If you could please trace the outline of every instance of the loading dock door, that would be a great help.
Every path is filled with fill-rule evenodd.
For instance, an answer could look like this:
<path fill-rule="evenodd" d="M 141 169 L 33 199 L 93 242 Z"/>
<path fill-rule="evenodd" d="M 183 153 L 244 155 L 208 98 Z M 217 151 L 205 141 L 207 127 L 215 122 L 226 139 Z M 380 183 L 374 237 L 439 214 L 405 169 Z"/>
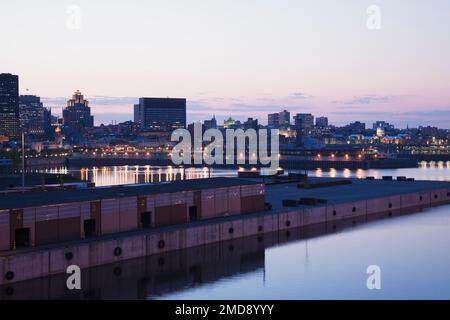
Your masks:
<path fill-rule="evenodd" d="M 84 231 L 85 237 L 88 237 L 96 235 L 96 219 L 89 219 L 84 221 Z"/>
<path fill-rule="evenodd" d="M 15 230 L 15 245 L 17 249 L 20 248 L 28 247 L 30 244 L 30 228 L 20 228 Z"/>
<path fill-rule="evenodd" d="M 142 228 L 146 229 L 151 227 L 151 216 L 152 212 L 142 212 L 141 215 L 141 224 Z"/>
<path fill-rule="evenodd" d="M 196 221 L 198 219 L 197 206 L 190 206 L 189 209 L 189 217 L 190 221 Z"/>

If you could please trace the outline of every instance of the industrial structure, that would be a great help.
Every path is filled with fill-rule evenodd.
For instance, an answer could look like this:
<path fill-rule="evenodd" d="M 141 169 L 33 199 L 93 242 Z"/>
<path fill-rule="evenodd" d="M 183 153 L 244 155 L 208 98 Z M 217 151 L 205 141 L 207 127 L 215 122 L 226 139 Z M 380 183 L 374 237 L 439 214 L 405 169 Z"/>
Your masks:
<path fill-rule="evenodd" d="M 322 224 L 334 230 L 341 224 L 355 224 L 376 219 L 420 211 L 426 208 L 450 203 L 450 182 L 416 181 L 402 177 L 385 177 L 381 179 L 344 179 L 308 178 L 307 184 L 290 181 L 265 185 L 255 179 L 221 178 L 179 181 L 154 185 L 144 185 L 58 191 L 12 194 L 0 197 L 0 285 L 65 273 L 68 266 L 75 264 L 82 269 L 117 263 L 127 260 L 246 237 L 307 227 Z"/>
<path fill-rule="evenodd" d="M 0 195 L 0 250 L 12 250 L 92 237 L 121 232 L 180 224 L 201 219 L 207 219 L 230 215 L 255 212 L 264 210 L 264 185 L 246 180 L 222 178 L 189 180 L 153 185 L 136 185 L 113 187 L 76 189 L 44 192 L 8 193 Z"/>

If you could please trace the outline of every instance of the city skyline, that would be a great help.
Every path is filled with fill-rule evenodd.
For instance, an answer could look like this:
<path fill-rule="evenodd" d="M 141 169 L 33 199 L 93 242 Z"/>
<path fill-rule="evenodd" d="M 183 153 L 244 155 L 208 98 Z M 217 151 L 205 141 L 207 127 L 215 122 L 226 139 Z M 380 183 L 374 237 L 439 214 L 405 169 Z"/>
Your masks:
<path fill-rule="evenodd" d="M 290 119 L 292 125 L 295 120 L 295 116 L 299 114 L 311 114 L 317 118 L 326 118 L 331 126 L 344 126 L 355 122 L 362 122 L 369 126 L 378 122 L 385 122 L 390 123 L 397 128 L 402 129 L 418 127 L 437 127 L 448 131 L 450 127 L 441 127 L 432 123 L 422 120 L 412 121 L 410 122 L 406 121 L 404 126 L 391 119 L 382 112 L 373 112 L 373 118 L 367 119 L 357 117 L 361 113 L 357 113 L 343 121 L 333 121 L 333 114 L 331 117 L 326 114 L 318 114 L 313 110 L 308 108 L 300 110 L 294 106 L 292 109 L 288 108 L 273 106 L 273 109 L 261 105 L 262 109 L 260 114 L 253 118 L 258 119 L 261 125 L 268 125 L 268 115 L 275 114 L 285 111 L 291 114 Z M 126 108 L 130 109 L 130 112 L 124 113 L 116 113 L 108 114 L 112 117 L 105 121 L 105 114 L 92 112 L 95 126 L 112 124 L 134 120 L 134 107 L 142 97 L 115 97 L 95 96 L 91 97 L 87 96 L 90 103 L 89 107 L 93 110 L 98 110 L 97 108 L 106 107 L 114 103 L 118 100 L 123 100 L 127 102 Z M 228 113 L 218 114 L 214 113 L 201 113 L 196 118 L 189 115 L 189 107 L 192 103 L 185 99 L 187 107 L 187 119 L 186 123 L 202 122 L 207 121 L 212 118 L 215 118 L 219 124 L 224 123 L 229 119 L 244 121 L 248 119 L 248 115 L 246 112 L 242 113 L 232 111 Z M 44 107 L 48 108 L 52 110 L 52 115 L 60 118 L 64 117 L 62 111 L 70 98 L 59 97 L 54 99 L 46 97 L 42 97 L 37 94 L 31 94 L 42 100 Z M 180 99 L 172 97 L 153 97 L 150 99 Z M 26 94 L 20 94 L 21 98 L 30 94 L 27 90 Z M 78 88 L 75 92 L 79 91 Z"/>
<path fill-rule="evenodd" d="M 133 105 L 140 96 L 187 97 L 188 122 L 210 118 L 214 113 L 220 122 L 229 116 L 245 120 L 247 113 L 266 122 L 266 114 L 288 109 L 293 113 L 311 113 L 328 117 L 331 123 L 341 125 L 356 120 L 369 123 L 379 120 L 386 120 L 400 127 L 426 125 L 450 128 L 450 63 L 444 58 L 450 56 L 450 44 L 446 40 L 450 32 L 450 22 L 444 17 L 450 8 L 449 2 L 435 0 L 429 2 L 413 1 L 406 4 L 377 1 L 381 14 L 381 30 L 369 30 L 366 25 L 367 11 L 372 1 L 350 1 L 344 5 L 325 0 L 312 2 L 284 0 L 276 3 L 269 1 L 250 1 L 238 4 L 219 0 L 213 8 L 204 1 L 162 3 L 158 1 L 117 3 L 77 1 L 73 3 L 63 2 L 47 6 L 28 1 L 2 4 L 0 24 L 4 29 L 14 31 L 5 34 L 0 71 L 21 75 L 20 94 L 34 94 L 42 97 L 45 106 L 62 108 L 73 91 L 79 89 L 89 98 L 97 124 L 133 119 Z M 80 29 L 72 30 L 66 24 L 70 14 L 66 10 L 72 3 L 80 8 Z M 29 46 L 40 48 L 30 55 Z"/>

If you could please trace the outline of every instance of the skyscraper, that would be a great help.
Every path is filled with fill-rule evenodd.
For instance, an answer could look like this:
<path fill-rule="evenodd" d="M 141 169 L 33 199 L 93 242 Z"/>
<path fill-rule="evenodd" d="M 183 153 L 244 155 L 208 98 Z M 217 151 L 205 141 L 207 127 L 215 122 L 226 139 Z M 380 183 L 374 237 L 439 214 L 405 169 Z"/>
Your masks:
<path fill-rule="evenodd" d="M 45 108 L 41 102 L 40 97 L 32 95 L 21 95 L 19 98 L 19 114 L 20 124 L 22 128 L 27 134 L 42 135 L 46 134 L 50 134 L 51 130 L 51 114 L 50 110 Z"/>
<path fill-rule="evenodd" d="M 213 129 L 217 129 L 217 121 L 214 115 L 213 118 L 210 120 L 205 120 L 203 126 L 204 130 Z"/>
<path fill-rule="evenodd" d="M 291 113 L 286 110 L 282 110 L 284 111 L 278 113 L 268 114 L 268 123 L 269 127 L 276 128 L 277 128 L 290 125 L 290 114 Z"/>
<path fill-rule="evenodd" d="M 68 100 L 67 106 L 63 111 L 64 126 L 72 133 L 79 133 L 83 131 L 88 128 L 92 128 L 94 124 L 94 119 L 91 115 L 91 110 L 88 101 L 84 99 L 84 97 L 78 89 L 73 95 L 72 99 Z"/>
<path fill-rule="evenodd" d="M 326 117 L 317 117 L 316 120 L 316 127 L 320 128 L 324 128 L 328 127 L 328 118 Z"/>
<path fill-rule="evenodd" d="M 9 137 L 13 139 L 18 138 L 20 134 L 19 111 L 19 79 L 17 75 L 2 73 L 4 74 L 0 74 L 0 135 L 4 135 Z"/>
<path fill-rule="evenodd" d="M 139 104 L 134 105 L 134 120 L 143 130 L 169 132 L 177 129 L 186 127 L 186 99 L 174 98 L 139 98 Z"/>
<path fill-rule="evenodd" d="M 300 113 L 295 115 L 294 118 L 295 125 L 297 132 L 301 133 L 301 135 L 308 135 L 310 134 L 314 124 L 314 116 L 311 114 L 304 114 Z"/>

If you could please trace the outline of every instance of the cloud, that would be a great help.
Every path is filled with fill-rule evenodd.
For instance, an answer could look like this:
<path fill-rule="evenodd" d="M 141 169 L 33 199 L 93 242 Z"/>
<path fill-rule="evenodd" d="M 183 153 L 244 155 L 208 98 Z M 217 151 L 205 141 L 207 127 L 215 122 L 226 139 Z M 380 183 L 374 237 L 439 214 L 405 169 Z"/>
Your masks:
<path fill-rule="evenodd" d="M 395 96 L 391 96 L 383 95 L 385 96 L 375 95 L 365 95 L 363 96 L 354 96 L 352 99 L 348 100 L 339 100 L 331 101 L 331 103 L 335 104 L 356 105 L 366 105 L 373 104 L 386 103 L 390 102 L 396 98 Z"/>
<path fill-rule="evenodd" d="M 85 99 L 89 101 L 90 105 L 134 105 L 139 101 L 139 97 L 124 97 L 102 96 L 88 96 L 90 97 L 85 96 Z M 45 105 L 51 105 L 66 106 L 67 102 L 72 97 L 41 97 L 41 99 Z"/>
<path fill-rule="evenodd" d="M 313 96 L 305 94 L 306 93 L 300 92 L 296 92 L 292 93 L 289 97 L 295 99 L 307 99 L 314 98 Z"/>
<path fill-rule="evenodd" d="M 121 97 L 101 96 L 95 96 L 87 98 L 92 105 L 126 105 L 124 104 L 133 105 L 139 102 L 139 97 Z"/>

